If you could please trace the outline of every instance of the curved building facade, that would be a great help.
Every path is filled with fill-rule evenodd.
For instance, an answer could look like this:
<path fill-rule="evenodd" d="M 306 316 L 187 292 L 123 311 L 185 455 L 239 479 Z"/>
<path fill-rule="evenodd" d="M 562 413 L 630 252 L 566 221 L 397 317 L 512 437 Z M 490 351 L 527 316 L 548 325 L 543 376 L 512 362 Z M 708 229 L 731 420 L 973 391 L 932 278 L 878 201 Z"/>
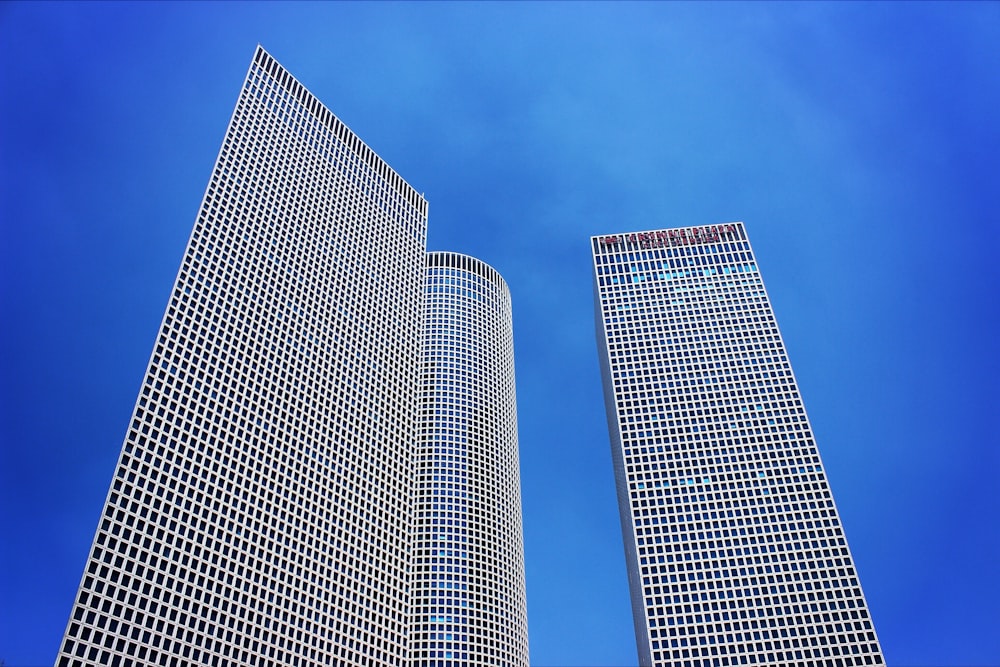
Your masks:
<path fill-rule="evenodd" d="M 464 667 L 474 665 L 528 666 L 528 647 L 510 291 L 503 279 L 492 267 L 470 256 L 447 252 L 428 253 L 426 282 L 424 358 L 417 448 L 411 598 L 410 654 L 412 667 Z"/>
<path fill-rule="evenodd" d="M 462 255 L 426 252 L 427 202 L 261 47 L 256 48 L 161 323 L 56 661 L 57 667 L 187 667 L 303 667 L 528 666 L 510 293 L 501 276 L 482 262 Z"/>

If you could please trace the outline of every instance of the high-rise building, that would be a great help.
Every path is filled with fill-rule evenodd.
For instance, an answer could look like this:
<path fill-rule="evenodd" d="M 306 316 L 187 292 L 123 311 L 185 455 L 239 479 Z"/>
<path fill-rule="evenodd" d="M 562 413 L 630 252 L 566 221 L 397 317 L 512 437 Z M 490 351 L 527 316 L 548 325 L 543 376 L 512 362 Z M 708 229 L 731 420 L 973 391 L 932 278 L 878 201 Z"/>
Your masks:
<path fill-rule="evenodd" d="M 259 46 L 239 96 L 179 270 L 130 422 L 56 665 L 207 666 L 217 667 L 343 665 L 409 666 L 415 467 L 422 418 L 437 414 L 436 395 L 422 398 L 426 251 L 427 202 Z M 507 347 L 486 374 L 474 393 L 482 401 L 502 398 L 499 404 L 461 409 L 476 413 L 445 428 L 463 434 L 470 478 L 460 502 L 470 544 L 448 545 L 470 571 L 441 583 L 472 583 L 473 572 L 491 578 L 469 587 L 468 609 L 456 624 L 472 656 L 480 635 L 520 635 L 524 619 L 497 620 L 509 607 L 489 596 L 512 591 L 521 576 L 519 496 L 481 512 L 479 494 L 517 489 L 513 388 Z M 494 312 L 473 313 L 468 324 L 487 324 L 489 332 L 468 331 L 469 338 L 497 336 L 509 345 L 509 299 L 505 330 Z M 509 522 L 512 534 L 488 549 L 471 544 L 494 519 Z M 495 473 L 486 445 L 494 445 L 503 469 Z M 454 368 L 466 362 L 464 353 L 455 350 Z"/>
<path fill-rule="evenodd" d="M 417 449 L 416 510 L 414 525 L 411 642 L 412 667 L 456 667 L 460 665 L 528 667 L 528 651 L 515 392 L 511 297 L 505 281 L 493 268 L 474 258 L 456 253 L 437 252 L 428 254 L 425 312 L 421 418 Z"/>
<path fill-rule="evenodd" d="M 593 237 L 596 323 L 600 361 L 639 659 L 642 665 L 697 667 L 748 665 L 830 667 L 883 664 L 881 651 L 813 436 L 758 267 L 742 223 Z"/>

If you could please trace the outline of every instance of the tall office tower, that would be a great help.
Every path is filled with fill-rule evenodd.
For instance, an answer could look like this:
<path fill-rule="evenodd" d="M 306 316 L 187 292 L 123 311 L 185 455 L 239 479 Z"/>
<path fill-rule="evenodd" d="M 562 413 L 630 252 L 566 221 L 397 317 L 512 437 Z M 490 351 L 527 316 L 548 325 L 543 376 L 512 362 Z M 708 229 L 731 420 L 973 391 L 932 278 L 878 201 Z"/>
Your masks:
<path fill-rule="evenodd" d="M 262 49 L 257 49 L 239 97 L 177 276 L 137 400 L 60 652 L 57 665 L 209 665 L 217 667 L 336 665 L 401 666 L 407 663 L 409 549 L 421 351 L 427 203 Z"/>
<path fill-rule="evenodd" d="M 883 664 L 881 651 L 772 309 L 742 222 L 724 225 L 592 237 L 597 334 L 638 651 L 641 665 L 697 667 L 744 665 L 835 667 Z"/>
<path fill-rule="evenodd" d="M 528 649 L 515 394 L 511 298 L 506 282 L 493 268 L 474 258 L 455 253 L 437 252 L 428 254 L 425 314 L 425 335 L 420 432 L 418 440 L 411 632 L 411 667 L 470 667 L 492 665 L 528 667 Z"/>

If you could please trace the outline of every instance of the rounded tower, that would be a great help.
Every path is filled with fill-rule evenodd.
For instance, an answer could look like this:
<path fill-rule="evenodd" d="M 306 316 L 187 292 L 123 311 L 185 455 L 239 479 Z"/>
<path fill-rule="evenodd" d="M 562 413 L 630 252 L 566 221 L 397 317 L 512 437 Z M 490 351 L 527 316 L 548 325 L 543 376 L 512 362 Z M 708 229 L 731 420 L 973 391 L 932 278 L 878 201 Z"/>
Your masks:
<path fill-rule="evenodd" d="M 423 371 L 417 448 L 411 597 L 410 662 L 413 667 L 464 667 L 476 665 L 528 666 L 527 626 L 512 327 L 511 295 L 505 281 L 492 267 L 470 256 L 449 252 L 428 253 L 424 321 Z"/>

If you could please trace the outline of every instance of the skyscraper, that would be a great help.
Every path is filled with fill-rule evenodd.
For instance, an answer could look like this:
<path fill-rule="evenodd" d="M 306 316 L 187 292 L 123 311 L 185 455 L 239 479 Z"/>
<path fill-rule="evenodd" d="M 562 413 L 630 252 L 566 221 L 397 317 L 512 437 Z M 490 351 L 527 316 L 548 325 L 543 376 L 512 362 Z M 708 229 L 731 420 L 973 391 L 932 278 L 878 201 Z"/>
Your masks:
<path fill-rule="evenodd" d="M 639 658 L 641 665 L 699 667 L 741 665 L 849 666 L 883 664 L 882 655 L 813 436 L 758 267 L 742 223 L 592 237 L 596 319 L 599 352 Z"/>
<path fill-rule="evenodd" d="M 528 651 L 515 392 L 511 298 L 506 282 L 493 268 L 474 258 L 455 253 L 435 252 L 428 255 L 425 313 L 421 417 L 418 445 L 411 629 L 411 651 L 413 667 L 456 667 L 460 665 L 496 665 L 528 667 Z"/>
<path fill-rule="evenodd" d="M 422 395 L 427 202 L 259 46 L 243 85 L 191 235 L 156 339 L 57 660 L 57 665 L 211 665 L 215 667 L 332 665 L 408 666 L 415 458 L 421 414 L 437 411 Z M 512 435 L 513 376 L 501 387 L 476 388 L 481 396 L 511 398 L 495 407 L 501 427 L 465 420 L 469 443 L 498 434 L 497 450 L 515 465 L 495 480 L 472 479 L 462 503 L 473 515 L 473 494 L 516 481 L 516 435 Z M 494 573 L 496 587 L 477 586 L 464 636 L 493 630 L 494 590 L 506 593 L 518 573 Z M 487 317 L 483 323 L 509 333 Z M 506 521 L 513 505 L 501 507 Z"/>

